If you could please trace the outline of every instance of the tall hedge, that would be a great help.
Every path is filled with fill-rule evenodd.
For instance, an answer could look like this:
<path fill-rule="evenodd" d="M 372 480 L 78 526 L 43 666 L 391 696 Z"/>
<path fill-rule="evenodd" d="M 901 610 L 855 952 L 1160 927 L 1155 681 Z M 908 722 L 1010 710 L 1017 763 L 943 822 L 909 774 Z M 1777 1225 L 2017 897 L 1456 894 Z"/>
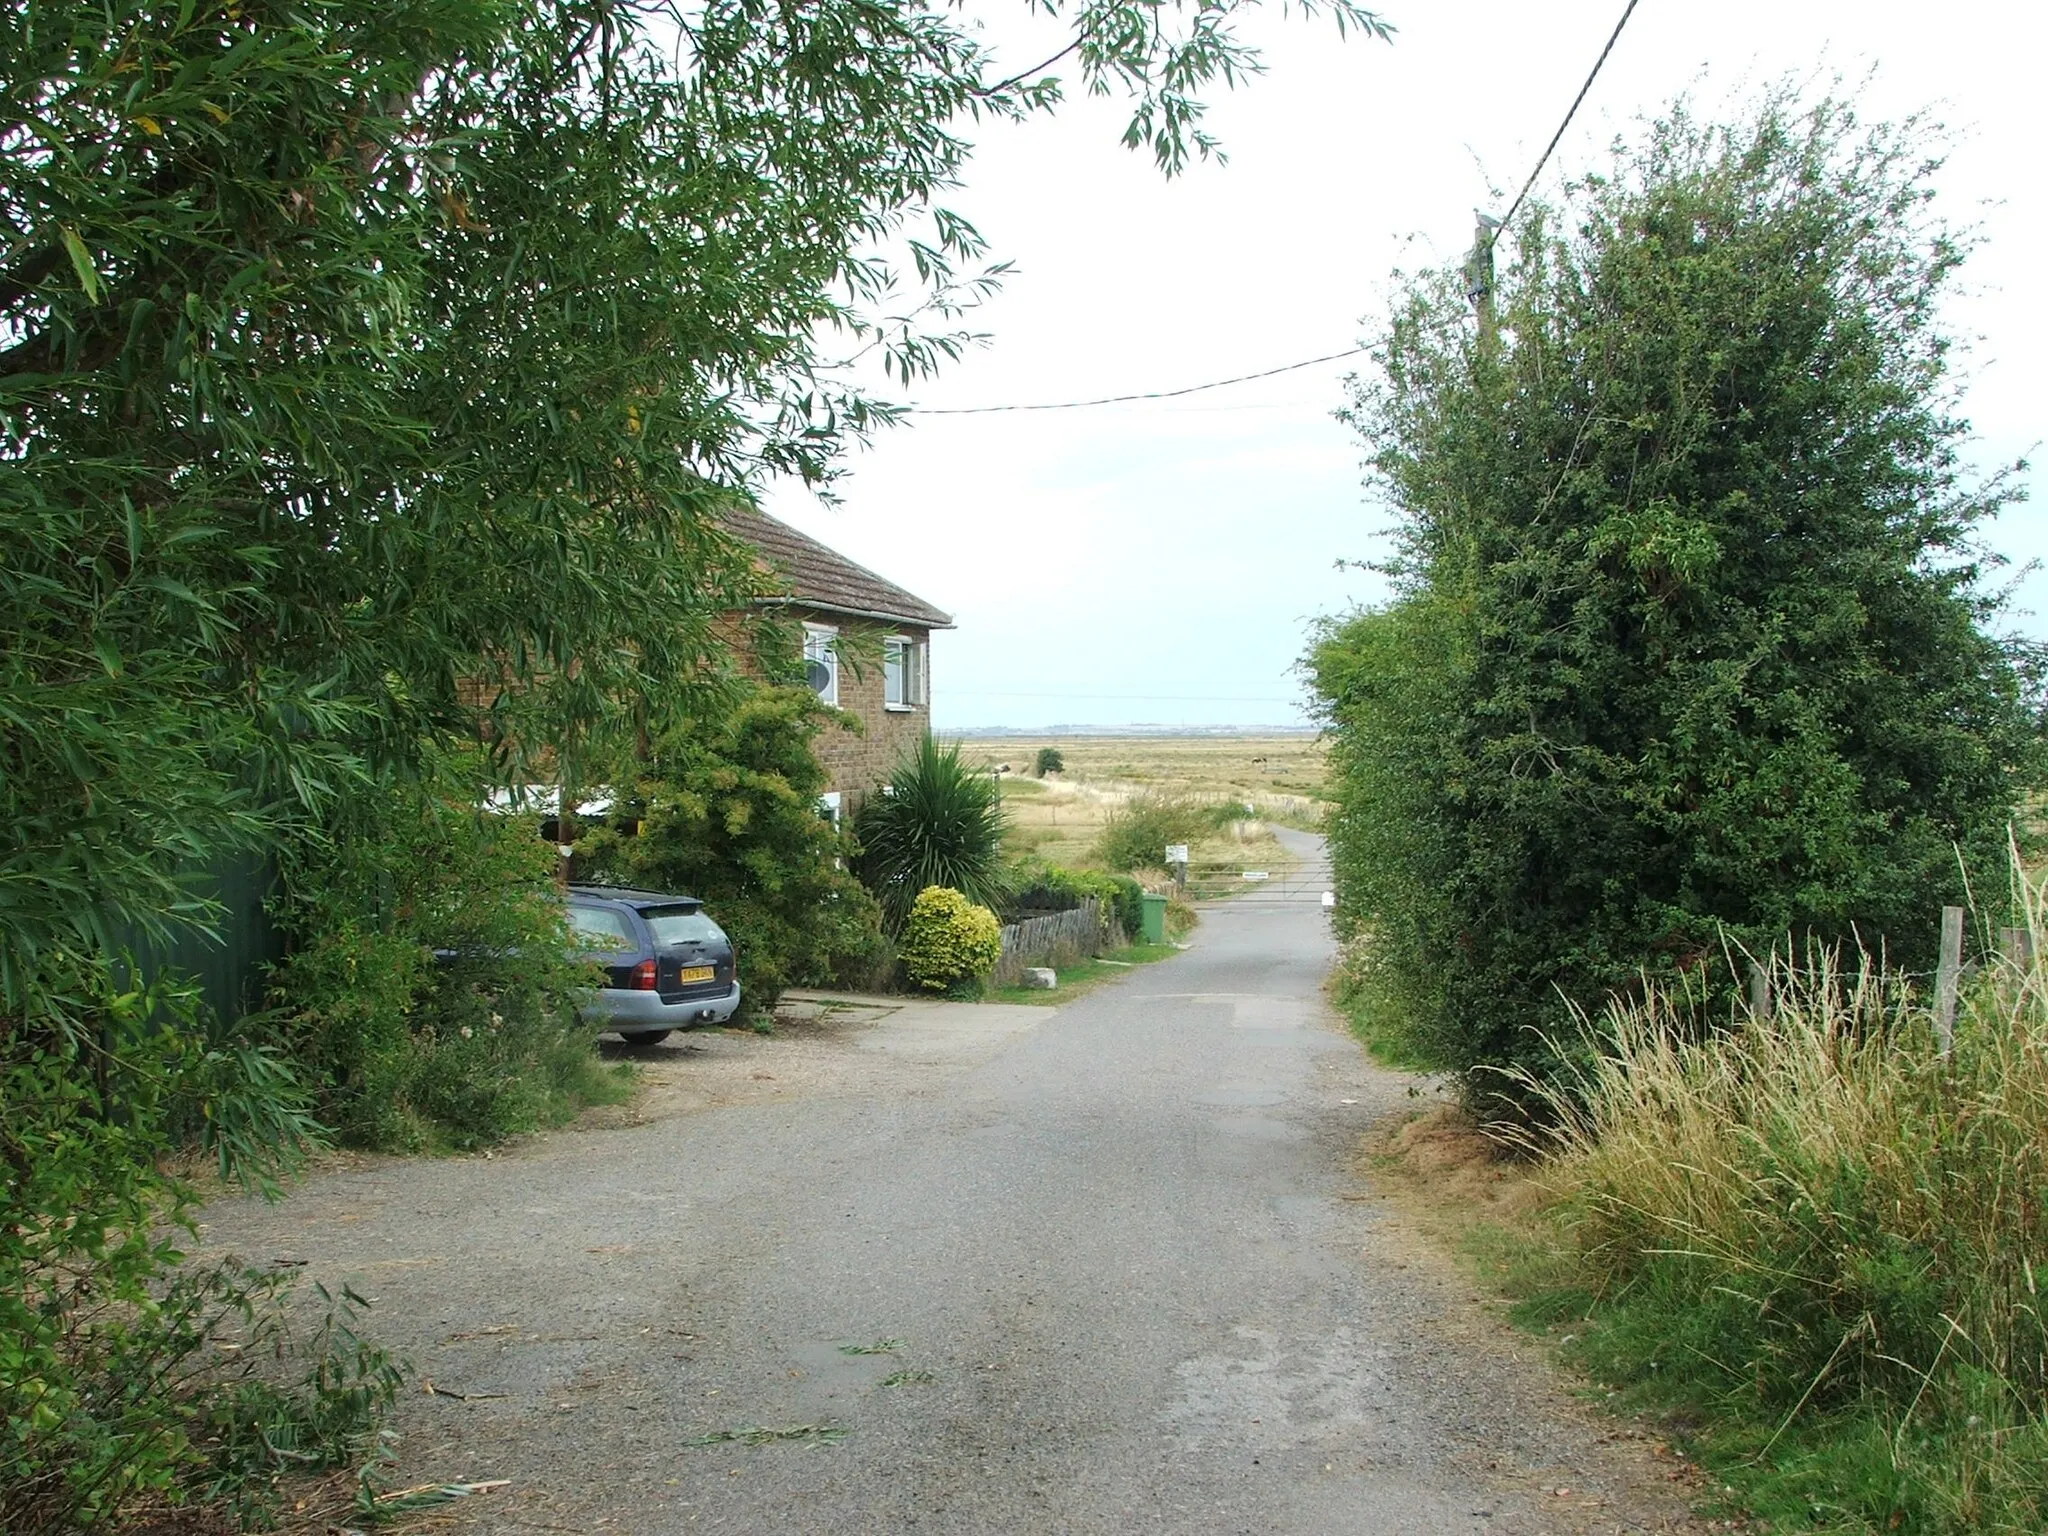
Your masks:
<path fill-rule="evenodd" d="M 1542 1062 L 1572 1003 L 1590 1006 L 1646 976 L 1686 974 L 1709 1003 L 1732 982 L 1728 944 L 1764 947 L 1788 934 L 1883 945 L 1908 965 L 1928 956 L 1941 904 L 1964 899 L 1963 866 L 1997 871 L 2009 818 L 2041 769 L 2041 705 L 2032 651 L 1992 631 L 1998 612 L 1972 532 L 2015 493 L 2001 478 L 1975 483 L 1959 465 L 1966 435 L 1938 304 L 1963 250 L 1930 207 L 1935 161 L 1924 126 L 1865 127 L 1838 101 L 1807 104 L 1780 92 L 1741 122 L 1715 126 L 1677 108 L 1501 241 L 1497 337 L 1482 334 L 1456 274 L 1428 273 L 1409 286 L 1350 412 L 1399 527 L 1393 601 L 1327 627 L 1310 657 L 1339 776 L 1334 836 L 1341 927 L 1369 934 L 1370 1001 L 1388 1025 L 1446 1067 Z"/>

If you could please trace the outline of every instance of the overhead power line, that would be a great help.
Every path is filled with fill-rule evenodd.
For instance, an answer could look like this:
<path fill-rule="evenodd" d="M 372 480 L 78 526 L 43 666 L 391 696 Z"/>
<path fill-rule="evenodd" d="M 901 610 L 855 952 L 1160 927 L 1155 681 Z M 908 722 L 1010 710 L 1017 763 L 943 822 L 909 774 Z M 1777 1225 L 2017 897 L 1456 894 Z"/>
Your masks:
<path fill-rule="evenodd" d="M 1036 403 L 1015 403 L 953 408 L 908 407 L 908 414 L 927 416 L 1057 411 L 1090 408 L 1116 404 L 1171 399 L 1252 382 L 1363 354 L 1369 348 L 1357 345 L 1343 350 L 1243 375 L 1167 390 L 1149 391 L 1078 400 Z M 1481 254 L 1489 259 L 1501 230 L 1510 226 L 1592 88 L 1640 1 L 1629 1 L 1560 124 L 1506 213 L 1489 231 Z"/>
<path fill-rule="evenodd" d="M 1629 0 L 1607 41 L 1553 136 L 1508 211 L 1494 231 L 1493 238 L 1497 241 L 1499 230 L 1509 226 L 1560 142 L 1605 64 L 1637 6 L 1640 0 Z"/>
<path fill-rule="evenodd" d="M 1341 351 L 1234 377 L 1179 388 L 1063 402 L 994 405 L 958 408 L 911 407 L 909 413 L 919 415 L 958 415 L 1012 412 L 1067 410 L 1130 402 L 1176 398 L 1263 379 L 1358 355 L 1367 350 L 1364 346 L 1354 346 Z"/>

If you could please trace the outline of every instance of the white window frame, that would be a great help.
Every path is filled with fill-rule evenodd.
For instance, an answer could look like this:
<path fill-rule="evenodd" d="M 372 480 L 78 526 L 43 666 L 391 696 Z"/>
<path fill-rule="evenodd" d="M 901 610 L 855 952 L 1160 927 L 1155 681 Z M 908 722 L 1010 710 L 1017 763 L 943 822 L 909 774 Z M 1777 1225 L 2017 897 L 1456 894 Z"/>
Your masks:
<path fill-rule="evenodd" d="M 819 797 L 818 806 L 820 814 L 835 827 L 842 826 L 842 815 L 843 797 L 841 791 L 827 791 Z"/>
<path fill-rule="evenodd" d="M 897 634 L 884 637 L 884 708 L 893 712 L 911 712 L 927 703 L 925 645 L 914 636 Z M 889 679 L 892 652 L 900 657 L 901 699 L 893 700 L 888 699 Z"/>
<path fill-rule="evenodd" d="M 819 698 L 825 703 L 834 707 L 839 706 L 839 660 L 837 642 L 839 633 L 836 627 L 808 623 L 804 625 L 804 657 L 807 683 L 809 665 L 814 661 L 822 662 L 829 672 L 828 687 L 817 690 Z"/>

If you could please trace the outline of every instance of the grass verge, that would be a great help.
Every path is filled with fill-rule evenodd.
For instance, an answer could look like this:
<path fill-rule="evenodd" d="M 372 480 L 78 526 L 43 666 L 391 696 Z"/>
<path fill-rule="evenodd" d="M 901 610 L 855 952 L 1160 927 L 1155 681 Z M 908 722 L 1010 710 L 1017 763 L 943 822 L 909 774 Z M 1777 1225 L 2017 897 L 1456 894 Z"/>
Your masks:
<path fill-rule="evenodd" d="M 1166 944 L 1141 944 L 1107 952 L 1095 958 L 1057 969 L 1058 984 L 1052 989 L 1017 987 L 991 989 L 985 1000 L 993 1002 L 1059 1006 L 1128 973 L 1133 967 L 1166 959 L 1179 952 L 1178 945 Z"/>
<path fill-rule="evenodd" d="M 1346 944 L 1327 983 L 1331 1003 L 1347 1021 L 1350 1031 L 1374 1061 L 1393 1070 L 1422 1073 L 1441 1071 L 1444 1066 L 1418 1047 L 1372 983 L 1365 962 L 1362 939 Z"/>
<path fill-rule="evenodd" d="M 1663 1442 L 1677 1479 L 1691 1486 L 1697 1513 L 1744 1533 L 1934 1531 L 1943 1527 L 1843 1520 L 1840 1494 L 1812 1476 L 1836 1451 L 1836 1425 L 1810 1423 L 1771 1444 L 1754 1416 L 1730 1416 L 1687 1367 L 1701 1346 L 1668 1311 L 1589 1292 L 1576 1266 L 1571 1229 L 1535 1165 L 1508 1157 L 1455 1108 L 1420 1113 L 1370 1150 L 1376 1179 L 1420 1229 L 1448 1249 L 1485 1287 L 1510 1303 L 1508 1316 L 1518 1328 L 1545 1341 L 1582 1385 L 1582 1394 L 1618 1417 L 1638 1420 Z"/>
<path fill-rule="evenodd" d="M 1554 1118 L 1520 1176 L 1532 1198 L 1485 1207 L 1464 1184 L 1429 1175 L 1434 1203 L 1458 1208 L 1462 1248 L 1514 1303 L 1518 1321 L 1550 1337 L 1616 1409 L 1647 1414 L 1690 1450 L 1708 1476 L 1708 1514 L 1740 1516 L 1755 1531 L 2015 1536 L 2048 1530 L 2048 1340 L 2034 1259 L 2048 1253 L 2048 990 L 2041 966 L 1993 965 L 1966 995 L 1951 1053 L 1938 1052 L 1924 1009 L 1902 979 L 1818 953 L 1773 967 L 1769 1009 L 1701 1040 L 1681 1009 L 1659 997 L 1608 1014 L 1604 1043 L 1566 1083 L 1522 1085 Z"/>

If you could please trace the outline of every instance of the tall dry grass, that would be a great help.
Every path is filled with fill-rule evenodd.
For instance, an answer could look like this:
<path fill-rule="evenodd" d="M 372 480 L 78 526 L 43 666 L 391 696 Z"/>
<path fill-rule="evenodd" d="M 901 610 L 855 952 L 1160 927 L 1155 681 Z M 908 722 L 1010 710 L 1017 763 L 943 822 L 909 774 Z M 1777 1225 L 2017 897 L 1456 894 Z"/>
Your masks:
<path fill-rule="evenodd" d="M 1759 1465 L 1825 1425 L 1861 1447 L 1802 1475 L 1858 1487 L 1866 1508 L 1846 1528 L 2038 1531 L 2048 1527 L 2048 1341 L 2040 1294 L 2048 1273 L 2048 982 L 2041 962 L 1992 961 L 1965 986 L 1952 1055 L 1938 1054 L 1924 992 L 1873 959 L 1820 952 L 1772 959 L 1770 1005 L 1703 1039 L 1687 1001 L 1660 995 L 1612 1010 L 1582 1066 L 1560 1083 L 1519 1082 L 1555 1115 L 1542 1143 L 1570 1280 L 1611 1328 L 1596 1350 L 1611 1371 L 1683 1379 L 1708 1408 L 1771 1433 L 1750 1438 Z M 2042 886 L 2017 875 L 2014 890 L 2039 958 L 2048 948 Z"/>

